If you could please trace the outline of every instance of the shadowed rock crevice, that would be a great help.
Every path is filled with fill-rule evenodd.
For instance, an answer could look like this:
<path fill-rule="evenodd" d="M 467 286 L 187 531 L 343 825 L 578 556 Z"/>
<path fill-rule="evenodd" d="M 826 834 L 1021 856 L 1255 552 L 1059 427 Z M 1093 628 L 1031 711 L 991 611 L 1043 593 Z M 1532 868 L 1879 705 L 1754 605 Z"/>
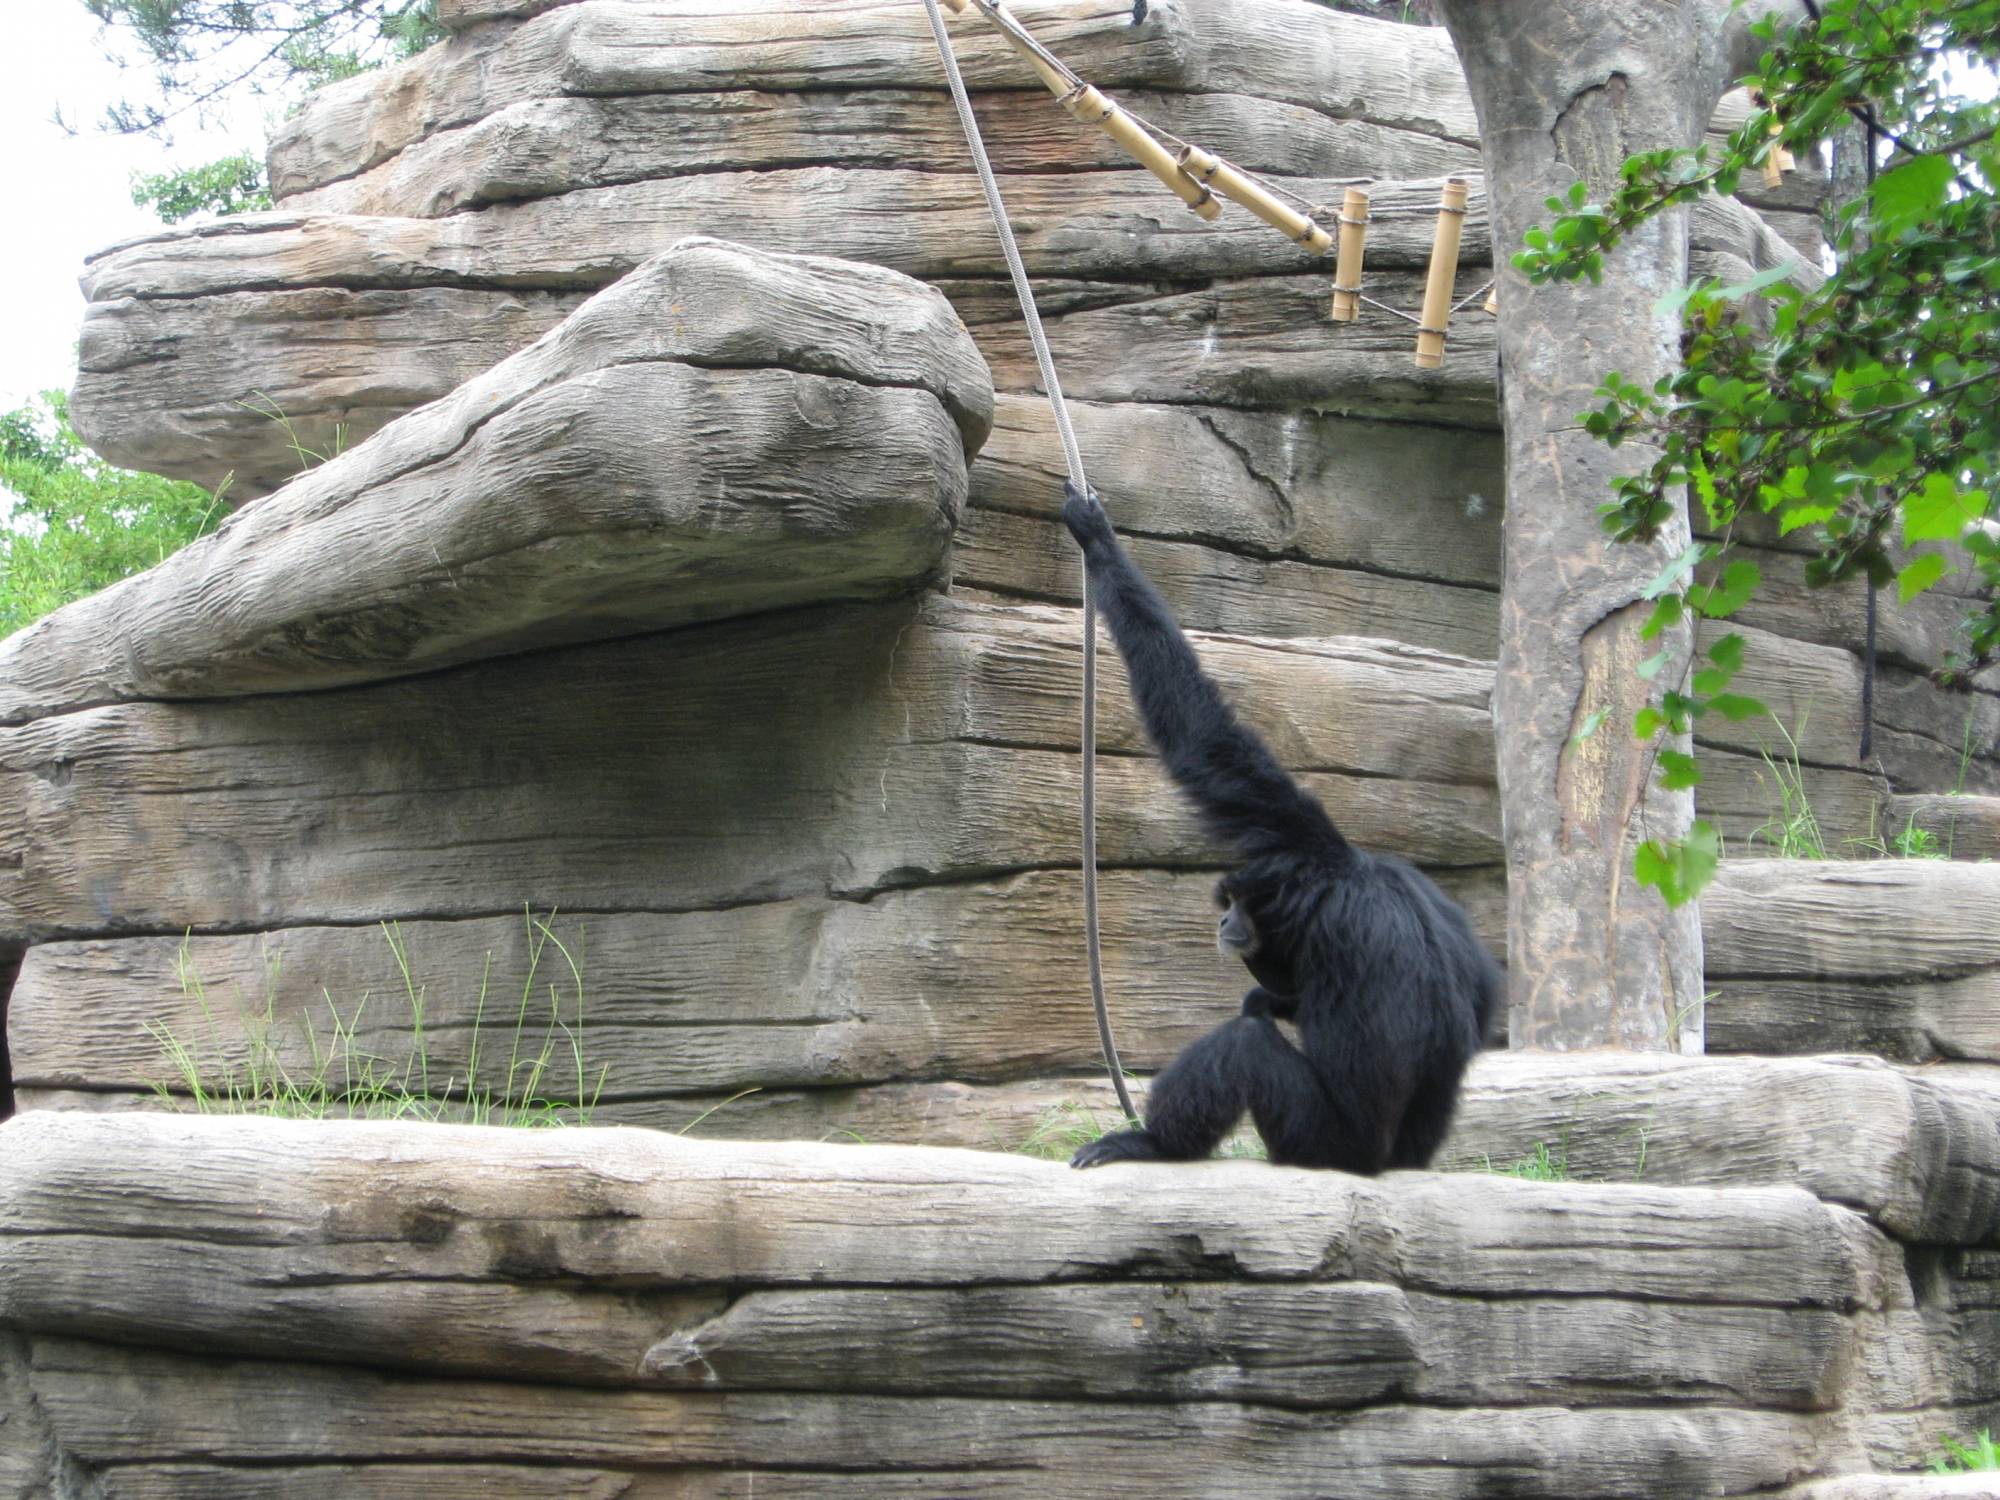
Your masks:
<path fill-rule="evenodd" d="M 20 969 L 24 950 L 22 945 L 0 944 L 0 1121 L 14 1114 L 15 1096 L 9 1046 L 9 1014 L 11 998 Z"/>

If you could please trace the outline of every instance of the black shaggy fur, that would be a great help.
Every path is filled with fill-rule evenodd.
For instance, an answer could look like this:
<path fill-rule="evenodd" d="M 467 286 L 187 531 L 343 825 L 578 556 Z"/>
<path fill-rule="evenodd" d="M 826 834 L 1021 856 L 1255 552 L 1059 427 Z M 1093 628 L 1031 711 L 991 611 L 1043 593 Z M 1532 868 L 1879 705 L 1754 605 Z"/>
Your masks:
<path fill-rule="evenodd" d="M 1248 1110 L 1275 1163 L 1370 1173 L 1428 1165 L 1449 1127 L 1464 1067 L 1480 1045 L 1501 989 L 1501 977 L 1458 905 L 1406 861 L 1357 849 L 1224 702 L 1162 598 L 1121 547 L 1100 502 L 1069 490 L 1062 517 L 1083 549 L 1091 593 L 1126 663 L 1134 701 L 1168 772 L 1214 833 L 1239 851 L 1246 863 L 1217 887 L 1225 938 L 1240 950 L 1242 930 L 1254 927 L 1254 951 L 1243 956 L 1257 983 L 1244 998 L 1241 1014 L 1188 1046 L 1151 1084 L 1144 1129 L 1116 1132 L 1080 1149 L 1071 1164 L 1080 1168 L 1118 1161 L 1207 1157 Z M 1279 1029 L 1280 1019 L 1297 1025 L 1297 1046 Z"/>

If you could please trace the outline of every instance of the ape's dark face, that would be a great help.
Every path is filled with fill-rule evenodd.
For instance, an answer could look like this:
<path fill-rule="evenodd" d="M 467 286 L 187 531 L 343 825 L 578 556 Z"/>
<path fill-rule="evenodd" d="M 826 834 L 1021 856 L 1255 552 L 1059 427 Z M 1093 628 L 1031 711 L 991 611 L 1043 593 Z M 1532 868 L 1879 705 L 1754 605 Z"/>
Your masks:
<path fill-rule="evenodd" d="M 1277 993 L 1287 995 L 1295 992 L 1290 956 L 1274 938 L 1269 922 L 1260 923 L 1255 912 L 1255 894 L 1238 885 L 1232 877 L 1226 876 L 1218 881 L 1213 894 L 1218 911 L 1217 947 L 1223 955 L 1240 959 L 1259 983 Z"/>
<path fill-rule="evenodd" d="M 1214 899 L 1219 913 L 1217 942 L 1219 951 L 1225 956 L 1239 958 L 1247 963 L 1259 953 L 1260 939 L 1256 924 L 1246 901 L 1242 900 L 1226 877 L 1215 886 Z"/>

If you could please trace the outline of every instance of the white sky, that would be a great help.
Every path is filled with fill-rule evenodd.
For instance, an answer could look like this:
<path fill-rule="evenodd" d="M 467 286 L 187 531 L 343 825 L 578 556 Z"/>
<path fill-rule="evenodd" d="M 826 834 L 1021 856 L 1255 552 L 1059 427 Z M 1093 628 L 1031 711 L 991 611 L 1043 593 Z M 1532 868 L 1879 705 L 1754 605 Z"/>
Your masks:
<path fill-rule="evenodd" d="M 229 129 L 176 128 L 171 146 L 146 138 L 115 138 L 96 129 L 107 103 L 142 92 L 143 73 L 126 79 L 104 58 L 97 24 L 78 0 L 0 0 L 0 55 L 10 59 L 7 82 L 0 90 L 0 324 L 0 411 L 11 410 L 36 390 L 70 385 L 75 371 L 75 345 L 84 305 L 76 282 L 85 254 L 127 237 L 159 228 L 155 215 L 130 203 L 129 178 L 134 171 L 157 172 L 203 164 L 246 148 L 261 152 L 265 136 L 261 103 L 240 113 Z M 81 133 L 69 137 L 51 121 L 56 107 Z"/>

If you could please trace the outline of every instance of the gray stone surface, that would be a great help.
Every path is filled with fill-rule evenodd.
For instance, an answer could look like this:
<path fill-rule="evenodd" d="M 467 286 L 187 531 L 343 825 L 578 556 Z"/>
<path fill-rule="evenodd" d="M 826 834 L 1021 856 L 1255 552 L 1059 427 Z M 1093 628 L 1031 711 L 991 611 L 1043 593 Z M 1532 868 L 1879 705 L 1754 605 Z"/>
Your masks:
<path fill-rule="evenodd" d="M 1 937 L 228 930 L 329 921 L 561 910 L 688 910 L 813 894 L 842 896 L 1075 863 L 1079 638 L 1073 613 L 938 600 L 791 612 L 324 693 L 182 705 L 131 703 L 59 715 L 0 732 Z M 1479 664 L 1384 642 L 1214 642 L 1209 660 L 1284 756 L 1357 838 L 1443 869 L 1490 866 L 1495 848 L 1485 713 L 1488 676 Z M 1104 860 L 1141 868 L 1213 868 L 1219 856 L 1140 745 L 1120 675 L 1107 666 L 1100 817 Z"/>
<path fill-rule="evenodd" d="M 2000 1245 L 2000 1119 L 1987 1092 L 1900 1070 L 1874 1058 L 1687 1058 L 1602 1051 L 1571 1054 L 1489 1053 L 1478 1060 L 1440 1165 L 1461 1168 L 1513 1165 L 1545 1148 L 1578 1180 L 1664 1184 L 1799 1183 L 1827 1201 L 1852 1205 L 1901 1241 L 1973 1246 Z"/>
<path fill-rule="evenodd" d="M 699 1470 L 776 1470 L 800 1493 L 880 1493 L 884 1469 L 909 1493 L 987 1493 L 1022 1480 L 1080 1495 L 1126 1494 L 1135 1473 L 1161 1494 L 1474 1496 L 1499 1481 L 1521 1496 L 1727 1494 L 1807 1478 L 1845 1445 L 1871 1378 L 1855 1351 L 1864 1330 L 1908 1307 L 1897 1248 L 1849 1214 L 1794 1189 L 1609 1188 L 1405 1174 L 1372 1181 L 1241 1163 L 1077 1174 L 1053 1163 L 910 1148 L 698 1143 L 647 1132 L 501 1130 L 36 1113 L 5 1125 L 0 1154 L 0 1324 L 20 1332 L 6 1376 L 27 1385 L 61 1459 L 103 1477 L 109 1494 L 237 1493 L 244 1468 L 382 1486 L 410 1463 L 434 1464 L 447 1495 L 549 1459 L 570 1467 L 583 1494 L 632 1466 L 694 1486 Z M 1906 1318 L 1897 1335 L 1917 1359 L 1923 1345 Z"/>
<path fill-rule="evenodd" d="M 1708 1041 L 1712 1051 L 1763 1053 L 1863 1051 L 1916 1063 L 1947 1059 L 2000 1060 L 2000 865 L 1925 859 L 1863 861 L 1730 861 L 1702 903 L 1709 986 Z"/>
<path fill-rule="evenodd" d="M 145 573 L 60 611 L 0 645 L 0 724 L 90 705 L 325 688 L 578 640 L 615 637 L 783 607 L 904 593 L 937 574 L 965 498 L 965 462 L 990 426 L 991 384 L 976 349 L 936 291 L 876 268 L 690 238 L 633 273 L 533 346 L 327 463 Z"/>
<path fill-rule="evenodd" d="M 2000 860 L 2000 797 L 1933 792 L 1901 795 L 1890 798 L 1884 809 L 1884 836 L 1893 839 L 1913 829 L 1930 834 L 1934 850 L 1956 860 Z"/>

